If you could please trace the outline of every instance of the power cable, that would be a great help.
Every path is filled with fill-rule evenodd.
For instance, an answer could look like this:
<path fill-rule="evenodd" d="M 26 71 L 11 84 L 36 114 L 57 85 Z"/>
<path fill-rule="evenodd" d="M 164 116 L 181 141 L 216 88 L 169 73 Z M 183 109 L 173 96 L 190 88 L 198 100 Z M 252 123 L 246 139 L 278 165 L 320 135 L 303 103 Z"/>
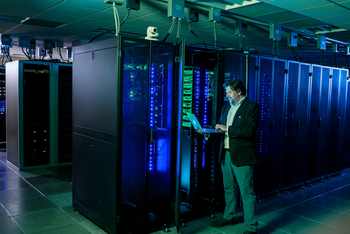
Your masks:
<path fill-rule="evenodd" d="M 293 46 L 289 46 L 290 51 L 296 62 L 297 60 L 298 62 L 298 60 L 293 52 L 292 47 Z"/>
<path fill-rule="evenodd" d="M 325 50 L 322 50 L 323 57 L 324 65 L 326 66 L 325 54 Z"/>
<path fill-rule="evenodd" d="M 180 35 L 181 24 L 181 20 L 182 19 L 178 18 L 178 23 L 177 32 L 175 45 L 177 45 Z"/>
<path fill-rule="evenodd" d="M 117 29 L 114 28 L 112 29 L 111 29 L 100 34 L 91 39 L 88 43 L 90 43 L 99 37 L 111 32 Z M 130 14 L 130 8 L 128 8 L 128 10 L 127 14 L 124 19 L 122 23 L 121 22 L 120 27 L 125 23 L 128 18 Z"/>
<path fill-rule="evenodd" d="M 298 57 L 301 62 L 303 62 L 302 58 L 299 56 L 297 52 L 296 52 L 294 47 L 292 47 L 293 51 L 297 57 Z"/>
<path fill-rule="evenodd" d="M 116 8 L 114 1 L 113 4 L 113 12 L 114 16 L 115 30 L 115 36 L 118 36 L 119 34 L 120 26 L 120 22 L 119 15 L 117 7 Z"/>
<path fill-rule="evenodd" d="M 208 49 L 208 47 L 206 43 L 197 35 L 194 33 L 191 27 L 191 20 L 189 20 L 189 29 L 192 34 L 205 45 L 206 49 Z"/>
<path fill-rule="evenodd" d="M 173 21 L 171 26 L 167 34 L 163 40 L 164 43 L 168 37 L 171 33 L 173 29 L 175 24 L 175 19 L 177 18 L 173 17 Z"/>
<path fill-rule="evenodd" d="M 216 27 L 216 21 L 215 20 L 213 21 L 214 25 L 214 38 L 215 46 L 215 50 L 217 50 L 217 42 Z"/>
<path fill-rule="evenodd" d="M 25 56 L 30 60 L 31 60 L 31 58 L 26 52 L 24 49 L 24 47 L 22 47 L 22 51 Z"/>

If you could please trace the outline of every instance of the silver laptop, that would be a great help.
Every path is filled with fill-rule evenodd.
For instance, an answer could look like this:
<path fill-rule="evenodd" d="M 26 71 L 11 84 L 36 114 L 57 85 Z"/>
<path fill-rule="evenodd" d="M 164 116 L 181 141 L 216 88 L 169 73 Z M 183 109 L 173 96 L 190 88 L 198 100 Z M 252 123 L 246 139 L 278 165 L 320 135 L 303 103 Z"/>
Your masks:
<path fill-rule="evenodd" d="M 202 128 L 202 127 L 199 122 L 195 115 L 190 113 L 186 113 L 190 120 L 194 128 L 194 129 L 198 129 L 196 128 L 199 127 L 203 133 L 224 133 L 223 131 L 219 131 L 212 128 Z"/>

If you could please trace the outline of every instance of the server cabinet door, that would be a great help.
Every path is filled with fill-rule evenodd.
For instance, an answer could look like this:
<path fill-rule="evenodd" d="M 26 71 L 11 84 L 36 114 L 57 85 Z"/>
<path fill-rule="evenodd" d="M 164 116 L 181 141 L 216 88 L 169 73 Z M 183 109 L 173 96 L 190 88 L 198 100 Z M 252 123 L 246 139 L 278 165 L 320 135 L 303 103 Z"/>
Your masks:
<path fill-rule="evenodd" d="M 312 65 L 311 91 L 311 95 L 310 106 L 308 139 L 307 152 L 308 157 L 307 162 L 307 179 L 310 180 L 319 177 L 323 175 L 324 161 L 325 160 L 318 156 L 319 134 L 319 130 L 322 125 L 322 120 L 319 115 L 320 107 L 320 102 L 321 98 L 324 98 L 320 95 L 321 89 L 321 77 L 322 67 L 318 65 Z"/>
<path fill-rule="evenodd" d="M 58 124 L 57 128 L 58 134 L 58 147 L 57 164 L 72 162 L 72 65 L 67 65 L 55 64 L 58 74 L 58 106 L 57 104 L 58 112 Z"/>
<path fill-rule="evenodd" d="M 121 201 L 121 211 L 117 210 L 120 215 L 120 226 L 118 229 L 128 233 L 136 230 L 141 226 L 146 227 L 149 219 L 148 206 L 149 194 L 148 179 L 149 165 L 148 151 L 151 147 L 149 144 L 150 138 L 149 132 L 151 122 L 149 100 L 150 100 L 149 73 L 150 66 L 149 60 L 150 46 L 147 41 L 137 41 L 125 39 L 122 44 L 123 60 L 123 68 L 122 98 L 123 102 L 122 125 L 122 134 L 121 185 Z M 133 222 L 137 219 L 138 225 Z"/>
<path fill-rule="evenodd" d="M 256 101 L 256 96 L 257 86 L 256 88 L 257 80 L 257 69 L 258 57 L 256 56 L 250 56 L 249 59 L 248 74 L 249 78 L 248 92 L 248 96 L 249 100 Z"/>
<path fill-rule="evenodd" d="M 147 167 L 149 175 L 149 194 L 150 198 L 149 202 L 150 212 L 159 219 L 165 220 L 173 215 L 171 205 L 172 201 L 172 191 L 173 187 L 171 173 L 173 162 L 172 163 L 173 149 L 172 145 L 173 139 L 173 130 L 174 123 L 172 111 L 173 109 L 173 72 L 173 67 L 174 49 L 173 45 L 152 44 L 150 71 L 149 75 L 150 79 L 149 94 L 149 127 L 151 132 L 150 141 L 148 145 L 148 163 Z"/>
<path fill-rule="evenodd" d="M 259 73 L 258 98 L 258 102 L 260 106 L 260 122 L 257 131 L 256 141 L 258 142 L 256 151 L 258 159 L 258 164 L 256 165 L 255 178 L 256 184 L 255 182 L 256 194 L 261 195 L 268 192 L 268 182 L 270 155 L 270 137 L 271 115 L 271 88 L 273 73 L 273 59 L 260 57 L 259 60 Z"/>
<path fill-rule="evenodd" d="M 6 112 L 5 111 L 6 107 L 5 88 L 5 67 L 0 66 L 0 127 L 2 130 L 0 133 L 0 147 L 5 141 L 6 143 L 6 125 L 5 116 Z"/>
<path fill-rule="evenodd" d="M 297 112 L 297 127 L 296 150 L 294 170 L 295 175 L 294 176 L 294 182 L 297 183 L 302 182 L 306 180 L 306 173 L 307 153 L 307 149 L 308 131 L 307 133 L 308 125 L 308 117 L 309 101 L 310 65 L 301 63 L 300 68 L 298 95 Z"/>
<path fill-rule="evenodd" d="M 339 112 L 340 110 L 339 102 L 340 88 L 340 69 L 336 68 L 332 68 L 331 84 L 330 111 L 330 116 L 328 140 L 328 144 L 327 165 L 327 174 L 331 174 L 341 169 L 337 166 L 337 150 L 338 140 L 338 135 L 340 120 Z"/>
<path fill-rule="evenodd" d="M 348 93 L 350 89 L 350 83 L 348 80 L 346 83 L 347 88 L 346 103 L 346 118 L 345 125 L 346 133 L 344 134 L 347 134 L 346 136 L 349 134 L 348 131 L 350 128 L 350 96 Z M 350 156 L 349 158 L 350 152 L 350 146 L 348 137 L 346 137 L 345 136 L 343 140 L 344 142 L 344 149 L 343 156 L 344 166 L 349 166 L 350 164 Z"/>
<path fill-rule="evenodd" d="M 319 163 L 318 171 L 320 176 L 326 175 L 326 166 L 327 162 L 326 161 L 328 145 L 328 134 L 329 120 L 330 98 L 330 74 L 331 70 L 330 67 L 326 67 L 322 67 L 320 90 L 320 104 L 319 117 L 320 121 L 319 132 L 318 138 L 319 138 L 317 150 L 317 156 Z"/>
<path fill-rule="evenodd" d="M 49 103 L 50 97 L 50 65 L 36 64 L 28 64 L 24 63 L 23 68 L 20 72 L 23 76 L 23 94 L 22 98 L 23 104 L 23 163 L 23 167 L 41 166 L 50 164 L 50 148 L 49 142 L 50 124 L 49 117 L 51 108 Z"/>
<path fill-rule="evenodd" d="M 223 64 L 223 70 L 225 73 L 225 82 L 229 80 L 238 79 L 242 81 L 244 85 L 246 81 L 245 79 L 246 75 L 245 77 L 246 62 L 242 54 L 240 53 L 229 51 L 223 51 L 223 60 L 222 58 Z"/>
<path fill-rule="evenodd" d="M 286 80 L 286 61 L 282 60 L 274 60 L 274 72 L 272 86 L 273 86 L 271 98 L 272 102 L 271 113 L 270 132 L 270 155 L 268 175 L 269 187 L 269 191 L 272 191 L 280 189 L 282 185 L 282 180 L 281 176 L 283 148 L 283 141 L 284 107 L 285 94 Z"/>
<path fill-rule="evenodd" d="M 340 78 L 339 87 L 339 100 L 338 109 L 337 130 L 337 143 L 336 156 L 337 160 L 335 166 L 335 170 L 338 171 L 342 170 L 344 162 L 343 156 L 344 150 L 344 143 L 343 139 L 347 137 L 345 137 L 346 130 L 345 128 L 346 124 L 345 120 L 346 114 L 346 107 L 347 85 L 347 75 L 348 71 L 346 70 L 341 69 L 340 71 L 340 75 L 339 80 Z"/>
<path fill-rule="evenodd" d="M 296 130 L 298 122 L 296 113 L 297 111 L 297 101 L 298 89 L 299 67 L 299 63 L 290 61 L 288 63 L 288 77 L 287 86 L 286 103 L 285 120 L 284 143 L 283 168 L 283 187 L 289 186 L 294 183 L 294 178 L 295 172 L 294 167 L 296 166 L 295 163 L 296 146 L 297 136 Z"/>

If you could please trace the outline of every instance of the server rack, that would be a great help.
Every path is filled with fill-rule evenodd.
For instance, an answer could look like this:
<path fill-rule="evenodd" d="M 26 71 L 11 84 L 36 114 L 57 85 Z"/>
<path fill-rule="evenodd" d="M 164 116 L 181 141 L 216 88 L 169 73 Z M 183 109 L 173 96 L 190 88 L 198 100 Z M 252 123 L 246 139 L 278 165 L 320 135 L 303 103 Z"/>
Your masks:
<path fill-rule="evenodd" d="M 311 93 L 309 123 L 309 133 L 307 151 L 308 158 L 307 167 L 307 180 L 311 180 L 324 177 L 326 174 L 326 166 L 327 144 L 328 113 L 329 103 L 329 85 L 330 67 L 328 67 L 317 65 L 312 65 L 311 80 Z"/>
<path fill-rule="evenodd" d="M 304 183 L 307 179 L 307 151 L 308 131 L 309 119 L 310 93 L 310 73 L 311 65 L 304 63 L 300 63 L 300 71 L 298 85 L 298 96 L 297 103 L 296 116 L 297 120 L 296 133 L 296 148 L 294 160 L 294 184 L 299 182 Z"/>
<path fill-rule="evenodd" d="M 255 168 L 255 183 L 256 193 L 260 196 L 279 190 L 282 186 L 282 160 L 283 138 L 283 132 L 285 103 L 286 69 L 287 62 L 283 60 L 261 57 L 259 57 L 259 65 L 258 69 L 259 79 L 257 91 L 257 97 L 260 108 L 260 122 L 257 132 L 256 147 L 256 151 L 258 159 L 258 163 Z"/>
<path fill-rule="evenodd" d="M 7 102 L 6 113 L 7 143 L 7 160 L 21 170 L 36 167 L 54 166 L 63 163 L 58 160 L 61 156 L 57 153 L 58 145 L 58 125 L 60 122 L 58 114 L 58 92 L 56 91 L 59 83 L 67 83 L 71 82 L 60 79 L 61 75 L 61 67 L 65 67 L 66 71 L 62 73 L 71 76 L 71 64 L 63 64 L 46 62 L 30 61 L 15 61 L 6 64 L 6 84 Z M 60 147 L 71 144 L 71 142 L 60 142 Z M 71 118 L 68 112 L 67 118 Z M 71 131 L 66 134 L 71 134 Z"/>
<path fill-rule="evenodd" d="M 349 74 L 348 72 L 347 77 L 347 84 L 346 82 L 347 87 L 346 104 L 346 110 L 345 129 L 350 129 L 350 96 L 348 93 L 350 89 Z M 347 136 L 346 138 L 345 136 L 343 140 L 344 142 L 344 146 L 343 161 L 344 162 L 343 166 L 346 167 L 350 167 L 350 157 L 348 156 L 350 153 L 350 145 L 348 142 Z"/>
<path fill-rule="evenodd" d="M 345 123 L 347 86 L 347 71 L 337 68 L 331 68 L 330 85 L 330 91 L 331 95 L 330 100 L 329 127 L 327 156 L 326 161 L 326 170 L 328 175 L 341 171 L 343 166 L 342 159 L 345 131 Z"/>
<path fill-rule="evenodd" d="M 182 155 L 182 177 L 181 181 L 182 187 L 182 218 L 188 219 L 209 214 L 214 208 L 217 197 L 218 170 L 216 149 L 216 143 L 217 139 L 213 136 L 207 141 L 194 129 L 184 113 L 183 137 L 183 145 L 185 146 Z M 216 53 L 201 51 L 193 52 L 190 48 L 186 52 L 186 61 L 184 86 L 184 106 L 183 113 L 189 112 L 196 115 L 200 123 L 204 126 L 211 126 L 215 125 L 215 120 L 216 110 L 213 109 L 215 95 L 214 86 L 217 82 L 218 56 Z"/>
<path fill-rule="evenodd" d="M 1 66 L 0 67 L 0 130 L 1 128 L 0 137 L 0 147 L 5 147 L 6 139 L 6 123 L 5 119 L 6 113 L 6 102 L 5 83 L 5 67 Z"/>
<path fill-rule="evenodd" d="M 259 197 L 273 193 L 279 196 L 281 191 L 287 193 L 290 187 L 311 185 L 311 181 L 324 178 L 340 172 L 346 166 L 350 164 L 347 154 L 350 150 L 346 143 L 345 131 L 349 117 L 347 90 L 347 82 L 348 71 L 343 69 L 270 58 L 250 54 L 248 69 L 249 73 L 248 80 L 250 89 L 248 93 L 249 98 L 258 102 L 261 109 L 261 116 L 255 148 L 258 155 L 258 163 L 255 168 L 255 191 Z M 331 72 L 335 73 L 335 82 Z M 333 119 L 333 126 L 330 125 L 331 119 Z"/>
<path fill-rule="evenodd" d="M 175 64 L 175 48 L 172 44 L 118 37 L 116 38 L 75 47 L 73 73 L 73 203 L 73 207 L 105 230 L 110 233 L 135 233 L 148 231 L 153 228 L 160 229 L 163 225 L 174 220 L 175 171 L 176 141 L 176 120 L 174 112 L 176 98 L 176 88 L 174 76 Z"/>

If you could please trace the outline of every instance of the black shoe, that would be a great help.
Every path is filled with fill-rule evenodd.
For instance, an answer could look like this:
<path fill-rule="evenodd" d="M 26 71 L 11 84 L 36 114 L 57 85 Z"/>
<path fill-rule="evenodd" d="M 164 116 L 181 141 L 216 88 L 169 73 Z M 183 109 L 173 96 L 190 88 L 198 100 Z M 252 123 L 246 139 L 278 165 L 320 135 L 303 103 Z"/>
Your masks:
<path fill-rule="evenodd" d="M 257 232 L 254 232 L 246 230 L 243 234 L 257 234 Z"/>
<path fill-rule="evenodd" d="M 211 222 L 211 226 L 214 227 L 221 227 L 229 225 L 234 225 L 234 221 L 232 220 L 228 220 L 224 218 L 223 218 L 221 219 L 220 219 L 216 221 Z"/>

